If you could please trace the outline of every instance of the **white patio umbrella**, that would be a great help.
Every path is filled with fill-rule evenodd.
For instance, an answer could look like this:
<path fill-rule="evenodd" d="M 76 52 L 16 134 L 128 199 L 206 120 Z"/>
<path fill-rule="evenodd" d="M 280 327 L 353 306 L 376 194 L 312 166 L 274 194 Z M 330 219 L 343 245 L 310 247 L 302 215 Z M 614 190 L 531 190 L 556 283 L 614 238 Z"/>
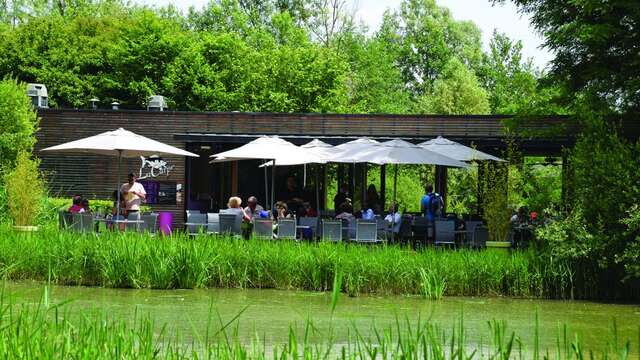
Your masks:
<path fill-rule="evenodd" d="M 281 161 L 286 164 L 315 163 L 322 163 L 323 159 L 304 148 L 299 147 L 277 136 L 263 136 L 235 149 L 212 155 L 212 163 L 224 161 L 249 160 L 272 160 L 274 167 L 272 171 L 272 184 L 270 204 L 270 210 L 272 210 L 274 201 L 275 193 L 274 189 L 275 185 L 275 168 Z M 265 188 L 268 187 L 265 180 Z"/>
<path fill-rule="evenodd" d="M 317 138 L 299 147 L 306 149 L 320 158 L 313 160 L 314 162 L 301 162 L 301 158 L 296 161 L 293 159 L 281 158 L 283 159 L 276 159 L 278 165 L 283 165 L 287 166 L 296 165 L 304 165 L 305 180 L 304 182 L 306 185 L 306 164 L 311 163 L 325 164 L 332 156 L 334 152 L 334 146 L 324 142 Z M 316 176 L 316 205 L 318 214 L 320 214 L 319 195 L 319 174 L 317 171 Z M 272 160 L 259 166 L 261 167 L 265 167 L 274 165 Z"/>
<path fill-rule="evenodd" d="M 429 150 L 400 139 L 396 139 L 381 143 L 371 144 L 367 147 L 357 152 L 343 153 L 348 158 L 352 158 L 356 162 L 366 162 L 380 165 L 393 164 L 394 168 L 393 202 L 396 203 L 397 187 L 397 164 L 422 164 L 439 165 L 453 167 L 467 167 L 468 165 L 462 162 Z M 392 222 L 392 229 L 394 224 Z"/>
<path fill-rule="evenodd" d="M 461 161 L 487 160 L 503 162 L 504 160 L 494 156 L 456 142 L 446 139 L 439 135 L 437 138 L 417 144 L 424 148 L 447 156 L 454 159 Z"/>
<path fill-rule="evenodd" d="M 41 151 L 49 151 L 67 153 L 85 153 L 116 156 L 118 157 L 118 166 L 117 175 L 120 176 L 121 159 L 141 156 L 162 155 L 174 155 L 194 157 L 199 157 L 199 155 L 159 142 L 120 128 L 116 130 L 105 132 L 97 135 L 42 149 Z M 120 183 L 118 182 L 117 186 L 118 204 L 120 200 Z M 117 208 L 117 215 L 119 215 L 119 205 Z"/>

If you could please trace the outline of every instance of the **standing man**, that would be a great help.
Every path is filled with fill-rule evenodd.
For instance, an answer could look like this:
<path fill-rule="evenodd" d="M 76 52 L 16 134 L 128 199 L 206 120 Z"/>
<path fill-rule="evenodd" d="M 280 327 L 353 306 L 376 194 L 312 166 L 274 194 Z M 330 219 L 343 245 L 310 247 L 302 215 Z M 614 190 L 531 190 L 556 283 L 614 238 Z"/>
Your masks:
<path fill-rule="evenodd" d="M 146 199 L 146 192 L 142 184 L 138 183 L 135 174 L 131 173 L 128 176 L 128 183 L 123 184 L 120 189 L 125 201 L 127 214 L 124 214 L 127 216 L 131 213 L 138 213 L 140 210 L 140 206 L 142 202 Z"/>
<path fill-rule="evenodd" d="M 421 211 L 428 220 L 430 222 L 434 222 L 434 220 L 442 215 L 442 210 L 444 203 L 442 197 L 437 193 L 433 193 L 433 187 L 430 183 L 425 189 L 426 194 L 422 197 L 421 202 Z"/>

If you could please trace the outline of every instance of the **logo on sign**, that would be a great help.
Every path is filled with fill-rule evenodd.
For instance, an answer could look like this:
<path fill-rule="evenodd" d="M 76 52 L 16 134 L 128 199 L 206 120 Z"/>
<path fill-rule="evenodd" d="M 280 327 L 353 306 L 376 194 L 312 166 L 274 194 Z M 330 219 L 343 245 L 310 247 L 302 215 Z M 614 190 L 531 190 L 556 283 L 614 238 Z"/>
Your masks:
<path fill-rule="evenodd" d="M 148 158 L 143 157 L 145 156 L 140 156 L 141 160 L 141 166 L 139 170 L 139 179 L 154 178 L 163 175 L 168 176 L 170 172 L 175 168 L 175 165 L 169 165 L 166 161 L 161 158 L 157 156 L 151 156 Z"/>

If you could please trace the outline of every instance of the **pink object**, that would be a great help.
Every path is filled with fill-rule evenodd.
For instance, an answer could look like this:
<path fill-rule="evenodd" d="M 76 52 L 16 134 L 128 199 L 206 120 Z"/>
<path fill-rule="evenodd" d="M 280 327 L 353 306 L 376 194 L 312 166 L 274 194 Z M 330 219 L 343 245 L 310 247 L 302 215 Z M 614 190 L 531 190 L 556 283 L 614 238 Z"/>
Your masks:
<path fill-rule="evenodd" d="M 170 235 L 172 232 L 173 214 L 172 212 L 164 211 L 160 211 L 158 217 L 158 221 L 159 231 L 166 235 Z"/>

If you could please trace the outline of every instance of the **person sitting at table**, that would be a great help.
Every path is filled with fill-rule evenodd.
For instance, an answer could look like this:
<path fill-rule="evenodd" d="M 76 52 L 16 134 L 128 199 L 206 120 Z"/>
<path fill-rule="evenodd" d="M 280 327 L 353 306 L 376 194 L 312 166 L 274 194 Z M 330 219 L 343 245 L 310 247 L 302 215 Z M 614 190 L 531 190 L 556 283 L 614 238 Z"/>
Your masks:
<path fill-rule="evenodd" d="M 258 204 L 258 199 L 254 196 L 250 196 L 247 201 L 248 206 L 246 207 L 245 207 L 244 211 L 246 215 L 249 219 L 251 221 L 255 218 L 259 218 L 261 212 L 265 210 L 264 209 L 261 205 Z"/>
<path fill-rule="evenodd" d="M 397 210 L 397 204 L 398 203 L 392 202 L 390 206 L 388 215 L 384 219 L 393 233 L 397 234 L 400 232 L 401 222 L 401 215 Z"/>
<path fill-rule="evenodd" d="M 379 214 L 380 213 L 382 209 L 381 208 L 379 196 L 376 188 L 374 184 L 370 184 L 368 187 L 366 194 L 366 201 L 365 203 L 367 208 L 371 209 L 375 214 Z"/>
<path fill-rule="evenodd" d="M 353 206 L 348 202 L 344 202 L 340 207 L 340 213 L 335 218 L 343 221 L 343 224 L 346 220 L 348 228 L 348 236 L 351 238 L 355 238 L 355 226 L 356 218 L 353 212 Z M 347 236 L 346 233 L 342 236 Z"/>
<path fill-rule="evenodd" d="M 111 221 L 107 221 L 107 226 L 111 231 L 114 227 L 113 220 L 124 220 L 126 213 L 126 207 L 124 199 L 124 195 L 120 194 L 120 201 L 118 204 L 118 191 L 113 191 L 112 195 L 112 199 L 113 203 L 111 213 Z M 124 224 L 120 224 L 120 229 L 124 231 Z"/>
<path fill-rule="evenodd" d="M 241 206 L 242 201 L 241 198 L 237 197 L 230 197 L 227 206 L 228 204 L 228 210 L 227 208 L 226 213 L 230 214 L 234 214 L 237 216 L 241 217 L 243 221 L 250 221 L 251 219 L 246 213 L 242 207 Z"/>
<path fill-rule="evenodd" d="M 81 213 L 83 209 L 82 206 L 82 197 L 79 195 L 74 195 L 72 199 L 72 205 L 73 206 L 69 207 L 68 212 L 73 213 Z"/>
<path fill-rule="evenodd" d="M 85 198 L 86 199 L 82 199 L 81 204 L 81 205 L 82 208 L 80 212 L 83 213 L 91 213 L 91 210 L 89 204 L 89 200 Z"/>
<path fill-rule="evenodd" d="M 346 202 L 350 202 L 350 199 L 348 197 L 348 185 L 346 184 L 341 184 L 338 192 L 334 197 L 333 202 L 334 200 L 334 210 L 336 214 L 339 213 L 342 204 Z"/>
<path fill-rule="evenodd" d="M 303 217 L 317 217 L 318 215 L 317 211 L 311 206 L 310 202 L 304 202 L 303 205 Z"/>
<path fill-rule="evenodd" d="M 292 216 L 288 209 L 288 207 L 286 203 L 282 201 L 279 201 L 275 203 L 274 216 L 276 219 L 281 218 L 291 218 Z"/>

